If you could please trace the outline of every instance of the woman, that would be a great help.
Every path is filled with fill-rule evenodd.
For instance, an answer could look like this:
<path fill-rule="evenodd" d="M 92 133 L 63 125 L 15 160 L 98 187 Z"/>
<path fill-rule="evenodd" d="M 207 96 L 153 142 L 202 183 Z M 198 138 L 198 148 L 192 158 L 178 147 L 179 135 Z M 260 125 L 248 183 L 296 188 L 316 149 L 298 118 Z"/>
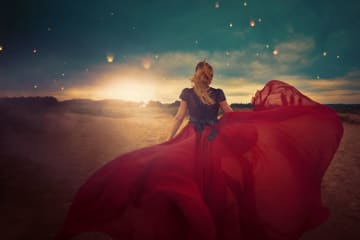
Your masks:
<path fill-rule="evenodd" d="M 203 62 L 199 62 L 196 67 L 194 75 L 191 79 L 194 86 L 191 89 L 187 88 L 183 90 L 180 96 L 181 102 L 177 113 L 174 119 L 174 123 L 170 133 L 169 140 L 172 139 L 183 121 L 187 111 L 189 106 L 190 122 L 198 126 L 200 124 L 209 124 L 217 122 L 217 118 L 219 107 L 220 107 L 223 113 L 232 111 L 225 98 L 224 92 L 220 89 L 216 89 L 209 87 L 212 81 L 213 75 L 213 67 L 204 60 Z"/>
<path fill-rule="evenodd" d="M 140 240 L 145 239 L 230 240 L 234 239 L 257 240 L 270 240 L 299 239 L 304 232 L 322 223 L 328 217 L 328 210 L 321 205 L 320 185 L 322 177 L 338 147 L 343 132 L 342 125 L 335 111 L 310 99 L 288 84 L 274 80 L 268 82 L 262 90 L 257 92 L 253 99 L 254 111 L 232 112 L 226 101 L 222 90 L 209 87 L 212 79 L 212 67 L 204 61 L 198 64 L 192 79 L 194 87 L 190 89 L 184 89 L 180 96 L 182 100 L 167 142 L 138 150 L 118 157 L 95 172 L 79 190 L 70 208 L 64 227 L 58 235 L 56 239 L 66 239 L 84 232 L 102 232 L 116 239 L 129 239 Z M 189 124 L 175 136 L 188 108 L 190 117 Z M 220 107 L 225 114 L 219 121 L 216 116 Z"/>

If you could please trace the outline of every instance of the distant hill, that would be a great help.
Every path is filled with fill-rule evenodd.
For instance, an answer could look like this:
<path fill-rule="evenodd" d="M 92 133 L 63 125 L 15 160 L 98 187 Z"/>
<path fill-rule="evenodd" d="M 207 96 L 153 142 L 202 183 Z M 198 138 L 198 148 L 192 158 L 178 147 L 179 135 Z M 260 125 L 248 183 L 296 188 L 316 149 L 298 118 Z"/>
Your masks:
<path fill-rule="evenodd" d="M 347 113 L 360 114 L 360 104 L 328 104 L 326 105 L 334 109 L 339 113 Z"/>
<path fill-rule="evenodd" d="M 62 101 L 58 101 L 55 97 L 49 96 L 44 97 L 6 97 L 0 98 L 0 112 L 8 112 L 21 111 L 25 113 L 29 112 L 33 113 L 53 111 L 72 112 L 86 114 L 105 116 L 116 117 L 127 116 L 131 115 L 135 116 L 137 112 L 141 111 L 142 112 L 146 111 L 151 112 L 161 112 L 171 114 L 175 114 L 177 109 L 180 104 L 180 101 L 175 101 L 172 103 L 162 103 L 159 101 L 149 101 L 148 103 L 111 99 L 101 100 L 79 99 L 75 99 Z M 349 113 L 360 114 L 360 104 L 326 104 L 340 113 Z M 252 110 L 252 104 L 248 103 L 249 104 L 232 103 L 231 107 L 236 110 Z"/>

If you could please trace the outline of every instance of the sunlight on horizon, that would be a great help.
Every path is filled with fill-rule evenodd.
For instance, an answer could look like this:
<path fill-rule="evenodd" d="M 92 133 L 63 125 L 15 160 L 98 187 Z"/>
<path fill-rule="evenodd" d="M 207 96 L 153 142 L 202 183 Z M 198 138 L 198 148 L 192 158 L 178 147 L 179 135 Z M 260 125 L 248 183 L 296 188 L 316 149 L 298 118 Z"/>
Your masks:
<path fill-rule="evenodd" d="M 155 86 L 149 84 L 145 84 L 134 81 L 125 82 L 110 84 L 107 86 L 100 87 L 95 90 L 94 97 L 98 98 L 119 99 L 138 102 L 145 102 L 156 99 L 155 92 Z"/>

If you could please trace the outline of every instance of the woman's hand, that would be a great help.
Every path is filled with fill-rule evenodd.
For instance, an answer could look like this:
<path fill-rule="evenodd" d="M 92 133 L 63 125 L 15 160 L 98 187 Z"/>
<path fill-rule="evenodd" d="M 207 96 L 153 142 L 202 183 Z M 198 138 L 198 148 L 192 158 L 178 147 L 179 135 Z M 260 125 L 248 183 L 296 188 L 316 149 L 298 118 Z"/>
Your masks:
<path fill-rule="evenodd" d="M 187 105 L 186 101 L 181 100 L 177 113 L 174 118 L 172 128 L 169 135 L 168 140 L 171 140 L 175 135 L 179 128 L 182 123 L 187 111 Z"/>
<path fill-rule="evenodd" d="M 233 110 L 229 105 L 226 100 L 223 101 L 219 103 L 221 109 L 223 113 L 228 112 L 232 112 Z"/>

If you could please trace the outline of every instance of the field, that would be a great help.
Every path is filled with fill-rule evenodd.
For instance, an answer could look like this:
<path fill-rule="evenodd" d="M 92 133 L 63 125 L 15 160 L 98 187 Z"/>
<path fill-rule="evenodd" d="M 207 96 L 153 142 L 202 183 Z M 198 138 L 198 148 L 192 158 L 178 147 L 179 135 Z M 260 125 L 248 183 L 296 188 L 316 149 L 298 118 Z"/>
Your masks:
<path fill-rule="evenodd" d="M 135 149 L 159 143 L 165 140 L 170 128 L 173 111 L 169 113 L 161 111 L 149 110 L 145 111 L 140 108 L 134 108 L 135 113 L 128 116 L 108 116 L 67 111 L 37 111 L 15 110 L 10 111 L 2 109 L 0 113 L 0 213 L 1 239 L 13 240 L 18 239 L 52 239 L 65 217 L 66 212 L 75 193 L 84 180 L 100 166 L 121 154 Z M 322 239 L 360 239 L 360 114 L 341 113 L 345 131 L 339 148 L 324 178 L 322 191 L 324 204 L 330 208 L 332 214 L 329 220 L 316 229 L 305 234 L 301 240 Z M 105 237 L 93 235 L 80 237 L 75 239 L 109 239 Z"/>

